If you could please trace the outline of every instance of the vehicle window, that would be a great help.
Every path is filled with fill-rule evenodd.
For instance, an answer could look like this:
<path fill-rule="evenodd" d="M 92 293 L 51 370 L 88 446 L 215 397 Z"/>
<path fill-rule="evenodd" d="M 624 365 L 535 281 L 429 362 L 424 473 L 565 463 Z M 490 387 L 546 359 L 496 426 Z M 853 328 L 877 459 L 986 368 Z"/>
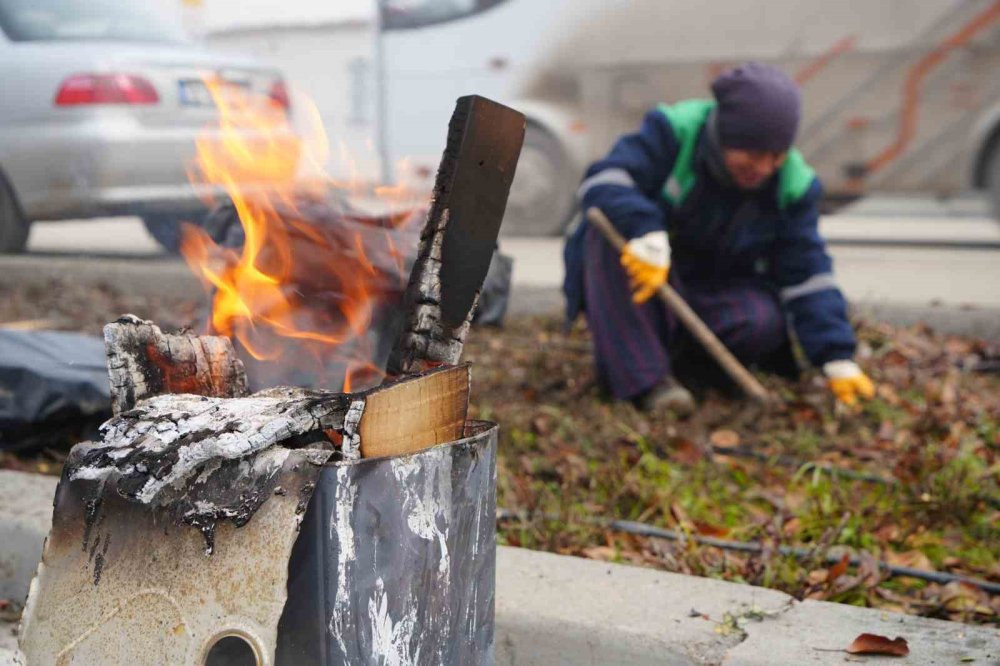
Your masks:
<path fill-rule="evenodd" d="M 476 14 L 491 8 L 508 0 L 380 0 L 383 30 L 407 29 L 448 22 Z"/>
<path fill-rule="evenodd" d="M 184 35 L 178 24 L 166 13 L 150 6 L 158 3 L 124 0 L 0 0 L 0 28 L 12 41 L 85 40 L 111 40 L 169 42 L 183 41 Z"/>

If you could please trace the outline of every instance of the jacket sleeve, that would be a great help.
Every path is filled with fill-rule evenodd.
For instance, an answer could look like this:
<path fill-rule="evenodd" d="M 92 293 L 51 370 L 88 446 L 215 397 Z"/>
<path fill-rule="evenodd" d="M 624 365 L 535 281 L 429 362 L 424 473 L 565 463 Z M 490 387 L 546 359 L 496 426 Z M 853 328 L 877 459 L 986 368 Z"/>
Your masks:
<path fill-rule="evenodd" d="M 791 318 L 793 328 L 806 356 L 814 366 L 819 367 L 830 361 L 848 359 L 854 355 L 856 344 L 854 333 L 848 318 L 846 301 L 834 278 L 832 262 L 818 228 L 819 211 L 818 206 L 822 191 L 819 181 L 815 178 L 806 195 L 787 210 L 776 241 L 773 259 L 773 275 L 776 281 L 783 306 Z"/>
<path fill-rule="evenodd" d="M 639 131 L 621 138 L 606 157 L 591 165 L 578 191 L 578 195 L 584 210 L 596 206 L 606 214 L 626 239 L 638 238 L 651 231 L 666 230 L 666 221 L 662 207 L 658 204 L 660 192 L 672 169 L 680 148 L 670 124 L 664 113 L 654 109 L 647 114 Z"/>

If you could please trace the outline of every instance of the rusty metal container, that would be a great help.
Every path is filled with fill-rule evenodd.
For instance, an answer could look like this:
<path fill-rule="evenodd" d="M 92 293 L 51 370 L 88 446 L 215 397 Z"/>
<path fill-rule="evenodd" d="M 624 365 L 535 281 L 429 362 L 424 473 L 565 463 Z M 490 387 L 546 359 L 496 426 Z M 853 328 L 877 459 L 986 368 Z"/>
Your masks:
<path fill-rule="evenodd" d="M 27 605 L 20 638 L 27 664 L 237 666 L 328 666 L 343 664 L 493 664 L 495 565 L 495 492 L 497 425 L 469 421 L 464 438 L 409 455 L 315 464 L 316 450 L 274 450 L 278 465 L 265 475 L 269 497 L 242 527 L 223 520 L 214 531 L 211 551 L 201 531 L 179 523 L 168 511 L 122 499 L 113 482 L 62 479 L 57 492 L 53 528 Z"/>

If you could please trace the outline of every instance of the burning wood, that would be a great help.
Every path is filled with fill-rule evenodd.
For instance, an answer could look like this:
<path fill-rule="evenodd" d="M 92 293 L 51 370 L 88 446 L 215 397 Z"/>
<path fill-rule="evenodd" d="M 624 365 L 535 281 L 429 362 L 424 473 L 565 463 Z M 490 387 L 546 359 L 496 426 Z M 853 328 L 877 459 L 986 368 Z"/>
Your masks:
<path fill-rule="evenodd" d="M 242 363 L 236 356 L 232 343 L 228 338 L 211 336 L 166 335 L 154 324 L 127 314 L 116 322 L 106 326 L 104 332 L 107 351 L 113 413 L 117 414 L 130 409 L 138 400 L 163 393 L 183 393 L 208 396 L 235 397 L 247 394 L 247 379 Z"/>
<path fill-rule="evenodd" d="M 203 530 L 210 553 L 217 521 L 225 519 L 244 526 L 277 485 L 276 474 L 290 456 L 314 463 L 410 453 L 461 437 L 466 419 L 469 389 L 468 366 L 445 368 L 358 394 L 338 394 L 294 388 L 276 388 L 232 398 L 233 389 L 246 383 L 228 340 L 209 336 L 165 335 L 149 323 L 127 315 L 105 329 L 109 360 L 128 359 L 129 376 L 143 383 L 144 394 L 126 382 L 114 396 L 120 414 L 102 427 L 103 443 L 77 445 L 67 465 L 68 479 L 109 482 L 121 497 L 167 510 L 172 517 Z M 170 350 L 200 350 L 223 349 L 214 363 L 205 361 L 207 354 L 174 353 Z M 201 390 L 182 394 L 152 393 L 154 387 Z M 220 367 L 233 371 L 226 382 L 217 382 Z M 154 372 L 165 381 L 153 383 L 146 379 Z"/>
<path fill-rule="evenodd" d="M 377 651 L 414 655 L 422 649 L 437 650 L 444 663 L 465 663 L 484 652 L 492 635 L 491 595 L 478 586 L 492 584 L 495 426 L 466 426 L 470 369 L 461 366 L 438 369 L 355 395 L 279 387 L 239 398 L 166 394 L 144 397 L 103 426 L 103 442 L 74 447 L 56 498 L 53 527 L 25 616 L 22 647 L 33 661 L 55 663 L 66 654 L 84 664 L 139 663 L 155 655 L 165 663 L 197 663 L 189 655 L 208 652 L 218 637 L 236 632 L 262 663 L 300 664 L 301 654 L 341 654 L 345 660 L 318 660 L 310 663 L 352 663 Z M 310 510 L 309 527 L 292 545 L 318 485 L 324 508 Z M 387 622 L 388 637 L 365 633 L 373 621 Z M 289 571 L 310 571 L 307 582 L 285 581 Z M 315 560 L 320 541 L 336 560 Z M 434 587 L 425 589 L 424 572 L 436 572 Z M 126 647 L 104 636 L 130 634 Z M 326 613 L 327 622 L 316 626 L 317 613 Z M 456 641 L 466 626 L 474 633 Z"/>
<path fill-rule="evenodd" d="M 236 253 L 246 251 L 246 237 L 238 209 L 232 205 L 221 206 L 207 219 L 204 231 L 189 230 L 189 241 L 206 244 L 208 256 L 216 257 L 225 268 L 209 273 L 215 277 L 207 282 L 212 294 L 212 331 L 232 337 L 238 354 L 245 364 L 251 388 L 285 384 L 351 390 L 370 387 L 382 382 L 388 351 L 401 324 L 402 301 L 426 208 L 418 208 L 401 215 L 363 216 L 336 199 L 326 202 L 299 197 L 272 206 L 266 233 L 274 241 L 256 252 L 254 269 L 269 277 L 261 291 L 241 279 Z M 197 271 L 207 270 L 200 260 L 187 257 Z"/>
<path fill-rule="evenodd" d="M 247 395 L 245 371 L 227 338 L 166 335 L 149 322 L 126 316 L 105 329 L 116 416 L 102 427 L 102 441 L 75 446 L 57 491 L 52 529 L 25 611 L 20 644 L 32 663 L 228 663 L 241 650 L 257 664 L 332 664 L 372 662 L 475 664 L 492 654 L 495 551 L 495 425 L 467 422 L 470 368 L 457 365 L 476 295 L 486 273 L 523 136 L 523 116 L 478 97 L 460 100 L 418 260 L 409 280 L 407 326 L 393 350 L 395 380 L 364 392 L 346 393 L 278 387 Z M 255 266 L 259 245 L 248 268 L 258 286 L 268 283 Z"/>
<path fill-rule="evenodd" d="M 350 390 L 369 387 L 382 381 L 386 351 L 379 346 L 389 325 L 379 316 L 387 309 L 397 309 L 417 240 L 419 215 L 356 216 L 329 195 L 303 186 L 299 167 L 324 164 L 329 150 L 323 131 L 294 133 L 284 110 L 274 108 L 273 102 L 210 80 L 206 83 L 220 114 L 219 126 L 198 140 L 196 161 L 190 172 L 199 185 L 225 192 L 227 204 L 202 227 L 186 224 L 181 249 L 186 261 L 212 295 L 211 332 L 231 338 L 248 370 L 254 388 L 287 384 Z M 386 348 L 394 342 L 391 334 L 385 335 Z M 238 228 L 224 223 L 238 217 Z M 307 122 L 312 116 L 305 112 L 298 120 Z"/>

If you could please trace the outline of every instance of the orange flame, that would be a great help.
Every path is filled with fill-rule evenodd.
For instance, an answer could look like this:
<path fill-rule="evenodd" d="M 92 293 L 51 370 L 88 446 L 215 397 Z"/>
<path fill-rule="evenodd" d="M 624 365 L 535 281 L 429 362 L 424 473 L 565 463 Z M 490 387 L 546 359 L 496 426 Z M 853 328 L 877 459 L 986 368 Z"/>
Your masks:
<path fill-rule="evenodd" d="M 334 359 L 346 366 L 343 390 L 350 390 L 352 374 L 381 378 L 365 339 L 377 306 L 405 286 L 404 265 L 412 247 L 399 248 L 398 226 L 413 215 L 389 216 L 390 224 L 382 228 L 325 228 L 314 223 L 301 204 L 322 198 L 333 179 L 322 178 L 306 183 L 299 177 L 303 166 L 320 173 L 330 151 L 322 130 L 308 143 L 294 130 L 285 111 L 269 99 L 213 79 L 205 81 L 219 111 L 219 125 L 203 132 L 197 141 L 197 156 L 192 178 L 223 192 L 232 202 L 244 231 L 245 240 L 240 253 L 219 246 L 201 227 L 185 225 L 181 251 L 192 270 L 213 293 L 210 330 L 229 337 L 257 361 L 286 363 L 290 349 L 307 350 L 313 359 L 323 362 Z M 394 188 L 376 193 L 382 200 L 397 203 L 409 194 Z M 377 266 L 391 266 L 395 274 L 389 286 Z M 302 113 L 318 125 L 318 113 L 308 104 Z M 349 183 L 340 189 L 355 190 L 354 183 Z"/>

